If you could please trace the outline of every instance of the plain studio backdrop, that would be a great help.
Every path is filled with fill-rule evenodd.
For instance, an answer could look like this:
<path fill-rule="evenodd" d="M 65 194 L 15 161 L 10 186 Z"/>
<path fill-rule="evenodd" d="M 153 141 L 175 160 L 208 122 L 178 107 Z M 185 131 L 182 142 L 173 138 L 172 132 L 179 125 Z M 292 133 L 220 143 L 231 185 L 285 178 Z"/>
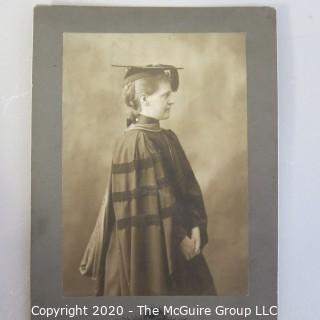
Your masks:
<path fill-rule="evenodd" d="M 116 137 L 122 134 L 126 127 L 126 109 L 121 97 L 122 80 L 125 70 L 121 68 L 113 68 L 112 64 L 142 65 L 159 63 L 170 64 L 184 68 L 180 72 L 180 88 L 174 95 L 175 104 L 172 109 L 170 119 L 161 123 L 162 126 L 173 130 L 180 140 L 202 189 L 208 216 L 209 242 L 204 251 L 211 271 L 213 275 L 219 295 L 246 295 L 248 291 L 248 271 L 247 150 L 246 68 L 245 33 L 169 34 L 85 34 L 65 33 L 63 44 L 63 203 L 64 237 L 63 241 L 64 263 L 64 295 L 92 295 L 93 281 L 80 276 L 78 269 L 83 252 L 93 229 L 106 187 L 111 162 L 113 143 Z"/>

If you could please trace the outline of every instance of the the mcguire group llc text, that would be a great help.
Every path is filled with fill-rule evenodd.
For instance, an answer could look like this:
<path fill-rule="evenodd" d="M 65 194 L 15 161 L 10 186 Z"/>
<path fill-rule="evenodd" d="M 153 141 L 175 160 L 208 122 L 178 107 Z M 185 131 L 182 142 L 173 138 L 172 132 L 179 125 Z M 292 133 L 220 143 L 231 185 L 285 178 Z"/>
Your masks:
<path fill-rule="evenodd" d="M 70 318 L 80 317 L 83 319 L 93 316 L 107 316 L 124 317 L 133 314 L 137 314 L 141 316 L 185 316 L 217 316 L 214 318 L 222 318 L 225 316 L 239 318 L 237 317 L 245 318 L 252 316 L 260 316 L 262 317 L 277 316 L 277 306 L 267 306 L 263 305 L 236 307 L 219 305 L 215 307 L 195 305 L 191 306 L 185 305 L 178 306 L 168 305 L 164 305 L 160 307 L 145 305 L 138 305 L 134 308 L 129 308 L 122 305 L 95 305 L 93 306 L 77 305 L 72 306 L 66 305 L 62 307 L 55 307 L 34 305 L 31 309 L 31 315 L 52 319 L 61 317 Z"/>

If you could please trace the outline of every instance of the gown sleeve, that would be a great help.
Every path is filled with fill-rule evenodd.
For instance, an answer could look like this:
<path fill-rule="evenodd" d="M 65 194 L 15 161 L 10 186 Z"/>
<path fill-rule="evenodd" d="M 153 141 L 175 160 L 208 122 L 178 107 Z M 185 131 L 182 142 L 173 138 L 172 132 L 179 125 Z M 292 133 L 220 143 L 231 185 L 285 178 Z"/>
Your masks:
<path fill-rule="evenodd" d="M 137 130 L 132 129 L 127 131 L 122 139 L 118 140 L 113 156 L 112 173 L 112 197 L 115 215 L 118 241 L 124 285 L 128 288 L 124 290 L 131 295 L 142 295 L 146 292 L 154 292 L 154 294 L 165 291 L 167 276 L 173 273 L 175 262 L 175 249 L 173 245 L 173 219 L 175 215 L 176 203 L 175 195 L 171 188 L 170 179 L 166 174 L 163 159 L 163 155 L 159 150 L 147 131 Z"/>
<path fill-rule="evenodd" d="M 109 245 L 111 233 L 113 227 L 115 223 L 115 220 L 111 196 L 112 198 L 111 189 L 111 178 L 110 176 L 108 186 L 105 193 L 99 212 L 95 226 L 91 235 L 88 243 L 83 255 L 79 268 L 81 275 L 88 277 L 99 282 L 103 282 L 104 276 L 105 259 L 106 255 Z"/>
<path fill-rule="evenodd" d="M 174 159 L 177 164 L 176 167 L 176 172 L 179 191 L 180 189 L 182 206 L 185 213 L 183 213 L 188 221 L 188 225 L 189 229 L 188 231 L 194 227 L 199 226 L 200 230 L 201 242 L 201 249 L 208 242 L 207 227 L 207 216 L 201 189 L 189 162 L 185 153 L 177 137 L 173 131 L 169 130 L 168 131 L 169 138 L 173 145 L 172 148 L 174 151 Z"/>

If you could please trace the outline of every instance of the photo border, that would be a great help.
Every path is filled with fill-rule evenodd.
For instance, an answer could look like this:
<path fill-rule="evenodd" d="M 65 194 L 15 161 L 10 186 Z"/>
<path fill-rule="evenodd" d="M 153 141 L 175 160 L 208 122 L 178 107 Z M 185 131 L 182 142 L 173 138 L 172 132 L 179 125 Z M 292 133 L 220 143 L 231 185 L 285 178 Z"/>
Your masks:
<path fill-rule="evenodd" d="M 276 13 L 273 8 L 261 7 L 231 7 L 227 8 L 211 7 L 90 7 L 65 6 L 37 6 L 34 11 L 33 91 L 32 104 L 32 129 L 31 226 L 31 305 L 56 307 L 68 305 L 123 305 L 127 308 L 135 308 L 137 304 L 158 305 L 170 304 L 174 306 L 189 305 L 214 306 L 223 305 L 227 307 L 264 305 L 268 306 L 277 305 L 278 206 L 277 111 L 277 92 Z M 147 297 L 63 297 L 62 234 L 62 67 L 63 32 L 96 33 L 210 33 L 239 32 L 246 33 L 247 85 L 248 149 L 248 180 L 249 200 L 248 204 L 249 238 L 249 294 L 245 296 L 197 296 L 169 297 L 165 296 Z M 267 318 L 276 319 L 276 315 Z"/>

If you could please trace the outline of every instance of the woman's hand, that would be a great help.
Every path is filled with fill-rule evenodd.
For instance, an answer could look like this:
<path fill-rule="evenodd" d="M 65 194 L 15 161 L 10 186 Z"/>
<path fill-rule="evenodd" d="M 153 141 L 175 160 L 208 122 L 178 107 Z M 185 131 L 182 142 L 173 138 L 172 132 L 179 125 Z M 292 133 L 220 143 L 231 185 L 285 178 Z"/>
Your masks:
<path fill-rule="evenodd" d="M 200 228 L 197 226 L 193 228 L 191 232 L 191 239 L 193 239 L 195 243 L 195 247 L 194 256 L 198 255 L 200 252 L 201 241 L 200 232 Z"/>
<path fill-rule="evenodd" d="M 185 237 L 181 242 L 180 244 L 180 248 L 185 258 L 188 260 L 192 259 L 194 257 L 195 249 L 195 240 L 186 236 Z"/>
<path fill-rule="evenodd" d="M 200 229 L 197 225 L 197 227 L 194 227 L 191 231 L 191 238 L 187 236 L 181 241 L 180 246 L 181 250 L 183 254 L 187 260 L 190 260 L 200 253 L 201 240 L 200 235 Z"/>

